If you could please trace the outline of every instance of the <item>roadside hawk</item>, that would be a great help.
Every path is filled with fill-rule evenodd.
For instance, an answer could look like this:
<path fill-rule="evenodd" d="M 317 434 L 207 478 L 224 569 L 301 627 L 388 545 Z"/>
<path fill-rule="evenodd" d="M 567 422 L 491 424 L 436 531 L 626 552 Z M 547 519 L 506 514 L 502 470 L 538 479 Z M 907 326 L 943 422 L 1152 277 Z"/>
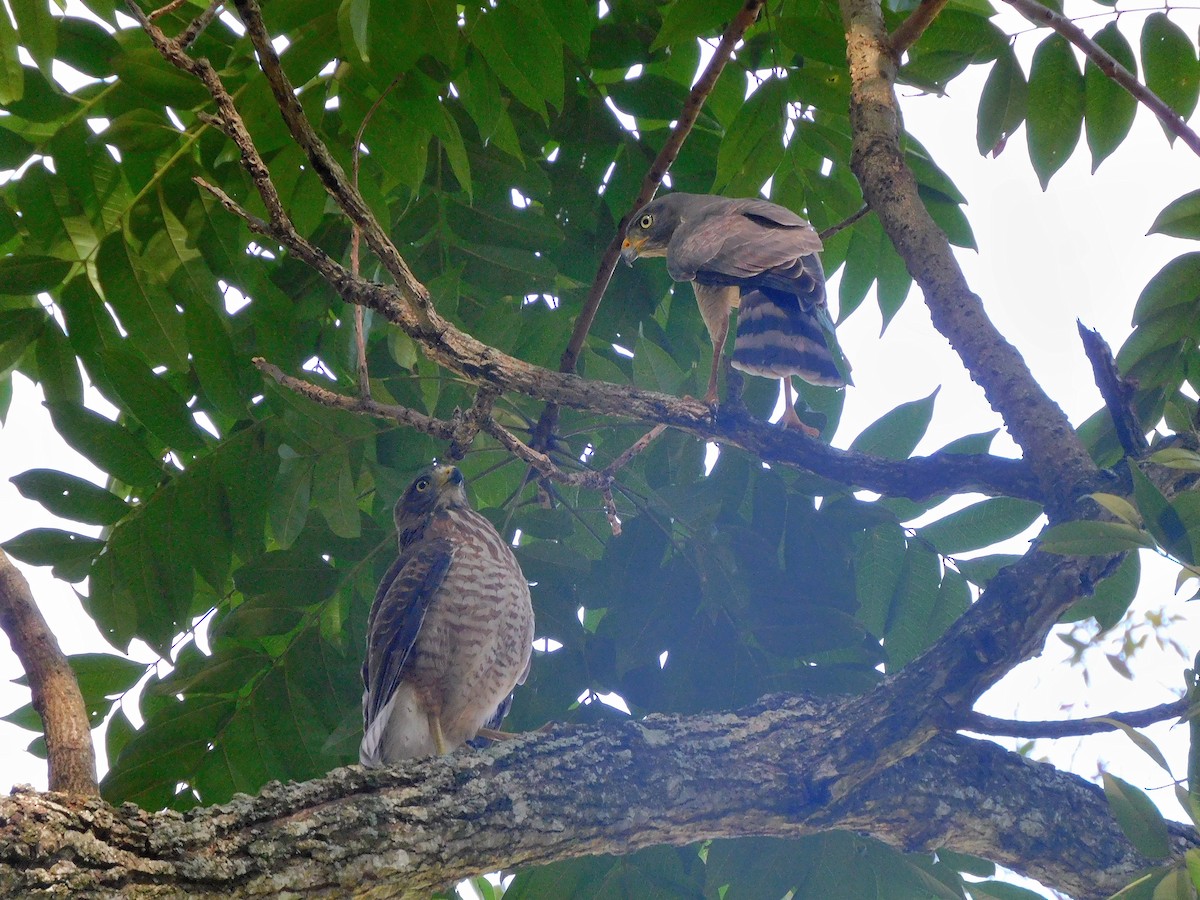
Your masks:
<path fill-rule="evenodd" d="M 374 767 L 413 757 L 445 754 L 482 733 L 491 738 L 507 710 L 513 688 L 526 680 L 530 666 L 534 621 L 528 585 L 511 548 L 487 519 L 470 507 L 461 472 L 455 466 L 435 464 L 418 475 L 394 506 L 399 555 L 380 583 L 369 615 L 363 698 L 364 734 L 360 749 L 361 764 Z"/>
<path fill-rule="evenodd" d="M 795 415 L 791 375 L 795 375 L 812 384 L 840 387 L 848 383 L 831 350 L 833 327 L 826 308 L 825 277 L 817 253 L 823 248 L 819 235 L 807 221 L 785 208 L 762 199 L 739 199 L 675 192 L 651 201 L 634 215 L 621 255 L 630 266 L 640 256 L 665 256 L 669 275 L 677 282 L 691 282 L 713 345 L 713 355 L 705 403 L 716 403 L 719 364 L 728 332 L 730 310 L 739 308 L 732 366 L 759 376 L 782 378 L 785 390 L 784 426 L 815 433 Z"/>

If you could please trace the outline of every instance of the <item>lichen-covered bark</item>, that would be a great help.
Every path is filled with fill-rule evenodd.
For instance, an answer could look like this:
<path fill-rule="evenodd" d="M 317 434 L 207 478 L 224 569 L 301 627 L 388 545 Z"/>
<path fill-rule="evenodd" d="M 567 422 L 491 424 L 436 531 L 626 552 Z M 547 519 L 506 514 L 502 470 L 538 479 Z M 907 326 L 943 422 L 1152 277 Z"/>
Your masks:
<path fill-rule="evenodd" d="M 848 761 L 840 751 L 847 733 L 866 729 L 853 704 L 822 704 L 789 698 L 771 698 L 739 714 L 651 718 L 618 726 L 568 728 L 495 747 L 383 770 L 341 769 L 311 783 L 268 786 L 258 797 L 242 796 L 223 806 L 181 813 L 155 813 L 51 794 L 19 793 L 0 801 L 0 896 L 113 893 L 129 896 L 262 896 L 284 892 L 313 896 L 425 896 L 439 885 L 484 871 L 602 853 L 619 854 L 654 844 L 682 845 L 709 838 L 757 835 L 792 837 L 830 828 L 852 828 L 908 850 L 950 849 L 987 856 L 1083 897 L 1109 894 L 1147 864 L 1122 837 L 1095 786 L 985 742 L 950 736 L 939 738 L 839 801 L 832 801 L 826 785 Z M 1197 835 L 1180 827 L 1173 836 L 1178 851 L 1197 845 Z"/>

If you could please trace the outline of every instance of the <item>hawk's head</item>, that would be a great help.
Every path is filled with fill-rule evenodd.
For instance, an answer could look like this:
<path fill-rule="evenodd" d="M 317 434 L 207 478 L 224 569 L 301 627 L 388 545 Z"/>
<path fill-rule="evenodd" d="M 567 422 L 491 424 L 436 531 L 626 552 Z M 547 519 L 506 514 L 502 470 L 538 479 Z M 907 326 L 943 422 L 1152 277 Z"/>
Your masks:
<path fill-rule="evenodd" d="M 403 535 L 438 509 L 469 506 L 462 473 L 456 466 L 437 463 L 421 471 L 395 504 L 394 516 L 398 532 Z"/>
<path fill-rule="evenodd" d="M 652 201 L 637 212 L 630 224 L 622 247 L 621 258 L 630 266 L 637 257 L 661 257 L 666 255 L 668 245 L 680 221 L 681 198 L 689 195 L 679 194 L 669 194 Z"/>

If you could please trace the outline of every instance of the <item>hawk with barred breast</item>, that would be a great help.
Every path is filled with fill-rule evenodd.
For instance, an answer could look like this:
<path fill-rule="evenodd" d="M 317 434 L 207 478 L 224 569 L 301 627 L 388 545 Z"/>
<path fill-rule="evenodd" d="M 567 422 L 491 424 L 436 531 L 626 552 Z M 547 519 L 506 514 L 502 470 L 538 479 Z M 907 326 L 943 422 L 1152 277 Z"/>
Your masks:
<path fill-rule="evenodd" d="M 461 472 L 452 465 L 435 465 L 419 474 L 396 503 L 394 512 L 400 554 L 380 583 L 369 615 L 363 698 L 364 734 L 360 749 L 361 764 L 374 767 L 413 757 L 445 754 L 477 736 L 498 737 L 496 730 L 507 711 L 514 687 L 524 682 L 529 672 L 534 624 L 529 588 L 511 548 L 487 519 L 470 507 Z"/>

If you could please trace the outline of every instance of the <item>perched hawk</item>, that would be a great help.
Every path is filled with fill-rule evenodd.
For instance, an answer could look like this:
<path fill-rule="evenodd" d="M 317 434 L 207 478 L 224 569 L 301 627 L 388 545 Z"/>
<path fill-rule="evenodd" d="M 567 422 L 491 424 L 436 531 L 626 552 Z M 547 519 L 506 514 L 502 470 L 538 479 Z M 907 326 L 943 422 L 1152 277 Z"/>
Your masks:
<path fill-rule="evenodd" d="M 848 383 L 832 355 L 828 339 L 833 327 L 826 310 L 825 279 L 817 253 L 823 248 L 819 236 L 807 221 L 785 208 L 761 199 L 738 199 L 675 192 L 651 201 L 634 216 L 621 255 L 630 266 L 638 256 L 665 256 L 671 279 L 691 282 L 714 348 L 705 403 L 716 403 L 719 363 L 727 335 L 731 308 L 739 308 L 732 366 L 750 374 L 783 379 L 786 401 L 783 425 L 813 433 L 796 416 L 790 375 L 797 375 L 809 383 L 838 387 Z"/>
<path fill-rule="evenodd" d="M 511 549 L 488 521 L 469 506 L 461 472 L 454 466 L 434 464 L 412 482 L 394 508 L 400 554 L 380 583 L 369 615 L 363 697 L 364 735 L 359 752 L 362 765 L 375 767 L 407 758 L 446 753 L 500 724 L 515 686 L 524 682 L 529 671 L 534 624 L 529 587 Z"/>

